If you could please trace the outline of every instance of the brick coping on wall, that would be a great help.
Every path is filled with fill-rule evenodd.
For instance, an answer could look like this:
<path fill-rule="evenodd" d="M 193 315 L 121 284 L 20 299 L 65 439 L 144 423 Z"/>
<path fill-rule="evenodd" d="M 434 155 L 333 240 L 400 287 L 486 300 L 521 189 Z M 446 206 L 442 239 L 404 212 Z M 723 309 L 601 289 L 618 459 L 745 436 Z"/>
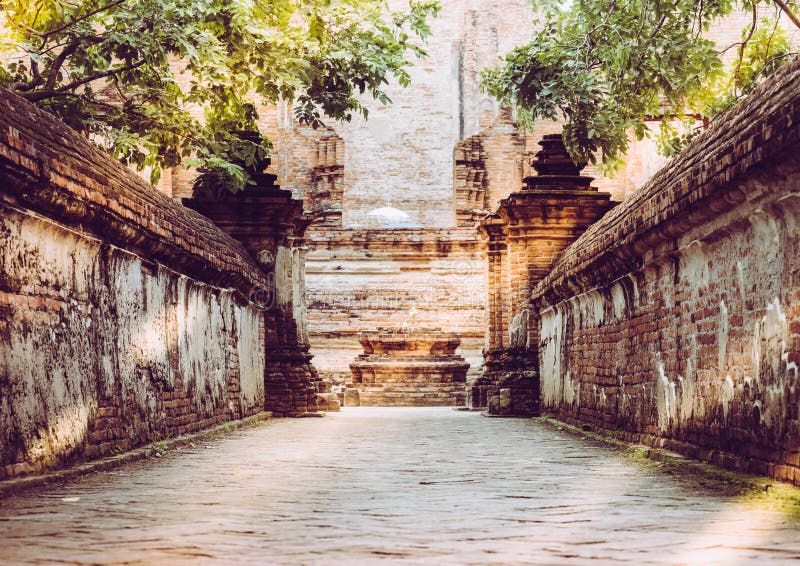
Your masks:
<path fill-rule="evenodd" d="M 647 250 L 682 233 L 687 227 L 699 224 L 737 205 L 744 198 L 754 201 L 760 194 L 735 194 L 737 181 L 749 173 L 775 174 L 770 170 L 757 171 L 765 161 L 777 166 L 782 156 L 797 157 L 800 152 L 800 56 L 781 68 L 743 101 L 714 121 L 711 126 L 660 171 L 644 186 L 607 214 L 559 256 L 551 271 L 533 290 L 533 300 L 544 299 L 551 304 L 620 277 L 641 261 Z M 670 222 L 680 218 L 680 223 Z"/>
<path fill-rule="evenodd" d="M 163 263 L 176 271 L 211 285 L 234 288 L 243 300 L 255 289 L 269 285 L 266 276 L 240 243 L 219 229 L 207 218 L 183 206 L 155 189 L 126 167 L 88 142 L 86 138 L 57 119 L 7 90 L 0 88 L 0 198 L 9 204 L 36 211 L 81 232 L 91 234 L 149 260 Z"/>

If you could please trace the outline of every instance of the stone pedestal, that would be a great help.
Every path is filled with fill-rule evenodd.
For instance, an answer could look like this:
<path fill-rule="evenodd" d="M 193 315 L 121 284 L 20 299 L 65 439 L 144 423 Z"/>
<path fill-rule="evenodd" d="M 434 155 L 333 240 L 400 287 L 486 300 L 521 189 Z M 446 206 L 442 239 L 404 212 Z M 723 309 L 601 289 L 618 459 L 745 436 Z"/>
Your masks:
<path fill-rule="evenodd" d="M 479 229 L 486 242 L 488 273 L 488 322 L 485 372 L 472 388 L 470 398 L 474 408 L 488 408 L 490 414 L 509 416 L 530 416 L 538 413 L 538 362 L 539 322 L 530 309 L 530 294 L 537 282 L 547 275 L 559 254 L 611 208 L 610 194 L 602 192 L 591 186 L 592 178 L 580 175 L 581 168 L 572 163 L 559 134 L 545 136 L 532 166 L 538 174 L 525 178 L 525 186 L 502 201 L 497 210 L 482 222 Z"/>
<path fill-rule="evenodd" d="M 317 373 L 310 360 L 306 315 L 304 276 L 304 232 L 310 221 L 304 214 L 302 202 L 293 198 L 289 191 L 282 190 L 274 184 L 275 175 L 261 174 L 253 176 L 257 184 L 236 194 L 226 193 L 218 196 L 183 199 L 184 205 L 208 217 L 218 226 L 239 240 L 271 277 L 271 286 L 257 290 L 252 300 L 262 306 L 264 315 L 265 353 L 265 409 L 271 411 L 277 416 L 297 416 L 318 410 L 317 393 L 322 391 Z"/>
<path fill-rule="evenodd" d="M 470 386 L 468 397 L 468 405 L 470 409 L 487 409 L 490 393 L 499 381 L 505 368 L 502 359 L 503 349 L 484 350 L 484 362 L 481 376 L 476 379 Z"/>
<path fill-rule="evenodd" d="M 469 364 L 454 352 L 461 342 L 458 334 L 431 330 L 393 331 L 379 329 L 378 331 L 361 333 L 360 342 L 365 351 L 350 366 L 355 387 L 359 390 L 359 401 L 362 406 L 464 406 L 466 401 L 466 376 Z"/>
<path fill-rule="evenodd" d="M 486 407 L 490 415 L 497 416 L 532 417 L 540 414 L 540 406 L 538 370 L 538 360 L 536 356 L 536 352 L 525 348 L 512 348 L 501 351 L 494 363 L 495 369 L 491 384 L 487 388 L 487 402 Z"/>

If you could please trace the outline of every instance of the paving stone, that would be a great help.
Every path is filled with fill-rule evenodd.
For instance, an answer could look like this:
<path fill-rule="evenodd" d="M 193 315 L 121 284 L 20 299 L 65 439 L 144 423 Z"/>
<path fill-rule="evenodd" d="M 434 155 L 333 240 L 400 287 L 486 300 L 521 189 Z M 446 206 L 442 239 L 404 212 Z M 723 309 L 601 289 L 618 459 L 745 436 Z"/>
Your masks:
<path fill-rule="evenodd" d="M 528 420 L 491 419 L 446 408 L 349 408 L 321 419 L 275 420 L 261 426 L 68 484 L 44 488 L 0 502 L 0 564 L 332 564 L 577 564 L 581 563 L 686 564 L 780 563 L 800 559 L 800 525 L 777 512 L 752 509 L 735 498 L 713 496 L 607 449 Z"/>

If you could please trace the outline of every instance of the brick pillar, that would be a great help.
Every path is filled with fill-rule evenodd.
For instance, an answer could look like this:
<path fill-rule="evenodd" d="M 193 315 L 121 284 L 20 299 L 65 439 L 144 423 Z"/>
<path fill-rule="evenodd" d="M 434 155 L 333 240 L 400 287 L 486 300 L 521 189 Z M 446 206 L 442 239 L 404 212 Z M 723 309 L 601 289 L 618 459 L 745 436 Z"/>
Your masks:
<path fill-rule="evenodd" d="M 277 416 L 297 416 L 318 410 L 316 399 L 318 376 L 312 364 L 305 317 L 304 274 L 304 232 L 309 222 L 303 211 L 302 201 L 293 199 L 291 193 L 274 185 L 276 175 L 263 174 L 254 176 L 257 184 L 235 194 L 226 194 L 214 198 L 198 197 L 183 200 L 184 205 L 208 217 L 218 226 L 240 241 L 269 275 L 272 283 L 270 288 L 260 290 L 254 300 L 263 306 L 265 321 L 265 409 L 272 411 Z"/>
<path fill-rule="evenodd" d="M 487 155 L 483 148 L 483 139 L 481 135 L 475 135 L 457 143 L 454 150 L 453 184 L 455 193 L 455 207 L 457 226 L 463 226 L 474 227 L 476 222 L 489 212 L 488 207 L 487 194 L 488 184 L 486 166 Z"/>
<path fill-rule="evenodd" d="M 327 130 L 316 143 L 314 167 L 311 172 L 311 188 L 305 193 L 306 209 L 315 216 L 315 225 L 330 227 L 340 227 L 342 223 L 342 217 L 344 161 L 344 140 L 332 130 Z"/>
<path fill-rule="evenodd" d="M 506 243 L 504 230 L 506 222 L 496 214 L 491 214 L 479 224 L 479 231 L 484 241 L 487 272 L 487 331 L 484 352 L 484 372 L 472 385 L 468 399 L 471 409 L 487 408 L 489 388 L 496 383 L 502 368 L 497 364 L 504 347 L 505 326 L 504 319 L 506 297 L 504 276 L 506 260 Z"/>
<path fill-rule="evenodd" d="M 560 134 L 545 136 L 540 143 L 542 148 L 532 165 L 539 175 L 527 177 L 523 189 L 501 201 L 497 211 L 481 224 L 481 230 L 489 236 L 490 245 L 498 249 L 505 243 L 504 261 L 500 261 L 502 272 L 493 287 L 492 266 L 497 269 L 497 260 L 490 264 L 489 301 L 489 328 L 486 370 L 481 385 L 487 389 L 487 404 L 490 414 L 510 416 L 533 416 L 539 413 L 538 363 L 539 323 L 536 313 L 529 308 L 532 288 L 548 273 L 559 254 L 612 207 L 609 193 L 600 192 L 591 185 L 592 178 L 580 175 L 580 168 L 575 165 L 564 148 Z"/>

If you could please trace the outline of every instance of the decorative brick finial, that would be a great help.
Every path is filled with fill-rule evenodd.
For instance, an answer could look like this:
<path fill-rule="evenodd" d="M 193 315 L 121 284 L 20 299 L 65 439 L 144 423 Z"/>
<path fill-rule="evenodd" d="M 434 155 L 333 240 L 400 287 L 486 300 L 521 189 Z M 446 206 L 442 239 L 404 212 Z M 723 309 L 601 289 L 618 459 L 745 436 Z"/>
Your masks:
<path fill-rule="evenodd" d="M 582 167 L 577 166 L 573 161 L 565 147 L 562 134 L 550 134 L 544 136 L 539 144 L 543 149 L 536 154 L 536 159 L 532 165 L 539 175 L 567 175 L 571 176 L 580 175 Z"/>
<path fill-rule="evenodd" d="M 589 186 L 593 178 L 580 175 L 583 165 L 575 164 L 565 147 L 563 141 L 562 134 L 548 134 L 538 143 L 543 149 L 538 152 L 531 165 L 538 175 L 524 178 L 525 190 L 551 190 L 557 188 L 579 190 L 592 190 Z"/>

